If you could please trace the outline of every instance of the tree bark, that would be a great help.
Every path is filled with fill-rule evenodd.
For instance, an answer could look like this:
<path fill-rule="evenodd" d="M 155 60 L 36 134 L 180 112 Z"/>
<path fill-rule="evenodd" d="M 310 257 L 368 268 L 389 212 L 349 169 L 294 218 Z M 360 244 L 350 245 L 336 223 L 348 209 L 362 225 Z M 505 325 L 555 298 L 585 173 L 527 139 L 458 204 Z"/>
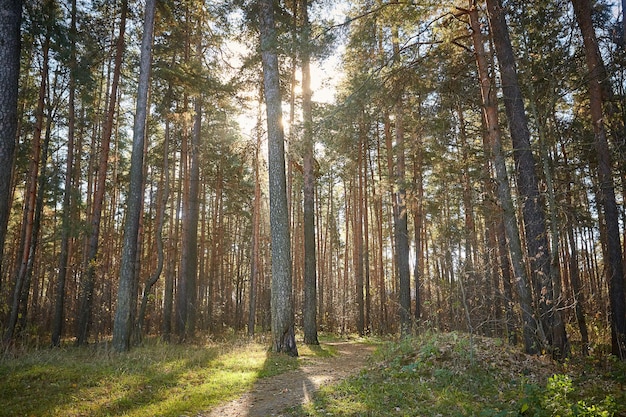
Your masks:
<path fill-rule="evenodd" d="M 423 157 L 422 142 L 418 138 L 413 170 L 413 179 L 417 192 L 415 206 L 413 211 L 414 217 L 415 260 L 414 273 L 414 284 L 415 304 L 414 317 L 417 325 L 421 319 L 422 309 L 422 298 L 421 289 L 423 277 L 423 267 L 424 263 L 423 258 L 422 238 L 423 232 L 423 199 L 424 195 L 423 172 Z"/>
<path fill-rule="evenodd" d="M 362 206 L 363 232 L 363 259 L 364 281 L 364 293 L 365 303 L 364 308 L 365 312 L 364 321 L 364 329 L 366 334 L 369 334 L 371 330 L 371 284 L 370 261 L 369 250 L 370 246 L 369 211 L 370 209 L 368 183 L 368 174 L 370 165 L 369 154 L 369 145 L 367 140 L 364 140 L 360 151 L 363 155 L 363 166 L 361 171 L 362 183 L 362 198 L 361 202 Z"/>
<path fill-rule="evenodd" d="M 29 291 L 26 284 L 29 267 L 32 265 L 38 232 L 37 217 L 38 189 L 40 168 L 42 161 L 42 142 L 41 138 L 43 129 L 44 114 L 46 105 L 47 85 L 49 73 L 49 65 L 50 33 L 47 29 L 42 47 L 42 66 L 37 105 L 35 112 L 35 121 L 28 175 L 27 186 L 24 209 L 19 256 L 15 273 L 15 284 L 13 291 L 10 314 L 6 327 L 4 337 L 5 343 L 12 340 L 19 315 L 22 296 Z"/>
<path fill-rule="evenodd" d="M 0 0 L 0 7 L 0 52 L 0 97 L 0 166 L 4 167 L 0 171 L 0 291 L 2 280 L 2 262 L 8 222 L 10 212 L 11 190 L 17 129 L 17 108 L 21 42 L 20 31 L 22 12 L 22 0 Z"/>
<path fill-rule="evenodd" d="M 359 141 L 357 145 L 357 161 L 354 182 L 358 185 L 351 188 L 352 200 L 352 214 L 351 216 L 353 224 L 353 262 L 355 282 L 355 291 L 357 312 L 356 323 L 357 331 L 360 336 L 363 336 L 365 332 L 365 317 L 364 292 L 364 277 L 363 272 L 364 268 L 363 231 L 363 213 L 364 209 L 363 200 L 363 171 L 362 167 L 364 163 L 363 158 L 363 154 L 361 150 L 364 145 L 366 133 L 361 119 L 359 131 Z"/>
<path fill-rule="evenodd" d="M 279 69 L 277 51 L 277 39 L 274 18 L 274 2 L 270 0 L 260 0 L 260 43 L 262 56 L 268 135 L 268 151 L 270 206 L 270 221 L 272 248 L 271 308 L 272 318 L 272 349 L 276 352 L 284 352 L 294 356 L 298 355 L 295 338 L 291 267 L 289 216 L 287 201 L 285 168 L 284 135 L 282 124 L 282 105 L 279 82 Z"/>
<path fill-rule="evenodd" d="M 496 91 L 488 71 L 488 63 L 484 47 L 475 0 L 471 0 L 469 14 L 474 48 L 484 112 L 483 116 L 487 129 L 488 152 L 493 160 L 496 177 L 498 196 L 499 201 L 502 208 L 503 220 L 512 268 L 517 285 L 523 322 L 523 335 L 525 351 L 531 354 L 537 353 L 541 350 L 536 338 L 537 326 L 532 313 L 532 300 L 529 285 L 529 281 L 524 264 L 520 237 L 509 185 L 504 156 L 502 152 L 501 135 L 499 126 L 496 96 Z"/>
<path fill-rule="evenodd" d="M 115 350 L 120 352 L 129 350 L 133 326 L 134 308 L 137 300 L 133 300 L 137 285 L 136 263 L 142 202 L 143 198 L 144 147 L 146 130 L 151 63 L 156 0 L 147 0 L 145 6 L 143 33 L 141 48 L 139 80 L 137 94 L 136 112 L 134 123 L 132 152 L 131 156 L 130 179 L 121 263 L 120 278 L 118 290 L 112 343 Z"/>
<path fill-rule="evenodd" d="M 250 270 L 249 306 L 248 319 L 248 336 L 253 337 L 255 333 L 257 301 L 257 293 L 260 270 L 260 234 L 261 194 L 260 163 L 259 158 L 261 143 L 261 134 L 260 129 L 257 129 L 257 135 L 254 153 L 254 194 L 252 224 L 252 238 L 250 260 L 251 265 Z M 260 115 L 257 121 L 257 126 L 260 127 L 261 121 Z"/>
<path fill-rule="evenodd" d="M 599 185 L 597 198 L 603 210 L 606 224 L 607 272 L 609 286 L 611 335 L 612 341 L 612 353 L 622 359 L 626 359 L 626 302 L 624 284 L 624 270 L 622 260 L 622 251 L 620 239 L 619 218 L 619 213 L 616 202 L 611 156 L 608 144 L 604 118 L 602 88 L 600 75 L 603 69 L 603 65 L 598 50 L 596 35 L 592 24 L 591 3 L 587 0 L 572 0 L 575 15 L 583 37 L 584 49 L 588 71 L 587 79 L 589 94 L 589 105 L 595 140 L 594 145 L 597 156 Z"/>
<path fill-rule="evenodd" d="M 179 279 L 179 286 L 177 294 L 177 334 L 181 340 L 186 340 L 195 334 L 197 299 L 196 289 L 197 285 L 198 257 L 199 197 L 199 149 L 202 113 L 201 98 L 197 96 L 194 108 L 195 112 L 193 132 L 189 150 L 189 187 L 186 194 L 187 198 L 183 202 L 183 235 L 181 269 Z"/>
<path fill-rule="evenodd" d="M 163 312 L 162 337 L 164 341 L 169 342 L 171 338 L 172 328 L 172 320 L 173 310 L 175 263 L 178 257 L 177 244 L 178 240 L 180 204 L 180 186 L 177 187 L 175 201 L 171 205 L 169 215 L 170 221 L 170 225 L 168 229 L 168 259 L 165 274 L 164 283 L 165 285 L 163 299 Z M 170 122 L 166 117 L 165 124 L 165 136 L 169 142 L 170 134 Z M 171 175 L 175 178 L 177 163 L 173 162 Z"/>
<path fill-rule="evenodd" d="M 405 177 L 406 173 L 405 162 L 404 130 L 403 113 L 403 92 L 400 88 L 397 94 L 395 109 L 395 128 L 396 150 L 395 183 L 397 190 L 396 204 L 394 206 L 394 232 L 396 247 L 396 266 L 398 274 L 398 282 L 400 329 L 402 335 L 408 335 L 411 330 L 411 308 L 410 285 L 409 248 L 407 204 L 406 203 L 406 190 Z M 398 29 L 396 25 L 392 30 L 394 34 L 393 45 L 394 59 L 399 65 L 400 54 L 398 40 Z"/>
<path fill-rule="evenodd" d="M 303 138 L 304 144 L 303 167 L 304 254 L 304 300 L 303 311 L 304 343 L 311 345 L 318 345 L 317 328 L 317 277 L 316 270 L 317 266 L 316 253 L 315 222 L 315 187 L 314 152 L 311 79 L 310 62 L 310 24 L 308 14 L 308 0 L 301 0 L 303 26 L 302 31 L 302 48 L 301 52 L 302 60 L 302 111 L 304 126 Z"/>
<path fill-rule="evenodd" d="M 487 0 L 488 17 L 500 70 L 504 103 L 513 145 L 513 154 L 517 184 L 521 200 L 528 256 L 530 264 L 531 280 L 534 288 L 536 304 L 538 308 L 538 323 L 541 327 L 540 332 L 543 348 L 551 349 L 554 356 L 559 358 L 567 354 L 567 339 L 564 328 L 564 323 L 554 318 L 554 300 L 549 247 L 543 201 L 539 191 L 538 179 L 535 168 L 535 160 L 531 150 L 530 135 L 522 94 L 519 86 L 513 51 L 503 9 L 499 0 Z"/>

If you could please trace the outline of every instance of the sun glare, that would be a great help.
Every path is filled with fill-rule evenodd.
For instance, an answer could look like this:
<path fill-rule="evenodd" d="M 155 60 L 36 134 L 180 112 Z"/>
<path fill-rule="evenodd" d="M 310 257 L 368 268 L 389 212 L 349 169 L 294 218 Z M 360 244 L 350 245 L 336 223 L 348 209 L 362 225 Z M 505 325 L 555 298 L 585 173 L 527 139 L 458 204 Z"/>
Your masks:
<path fill-rule="evenodd" d="M 323 61 L 311 61 L 311 80 L 312 98 L 314 102 L 324 104 L 330 104 L 334 102 L 335 96 L 336 86 L 341 77 L 339 54 L 335 54 Z M 248 103 L 242 110 L 237 119 L 243 136 L 254 137 L 257 122 L 258 102 L 258 91 L 248 91 L 242 93 L 242 99 Z M 248 47 L 238 42 L 232 42 L 230 46 L 231 50 L 236 52 L 232 64 L 234 69 L 240 66 L 242 61 L 241 57 L 250 52 Z M 283 109 L 283 126 L 287 135 L 289 132 L 289 104 L 286 102 Z M 301 97 L 302 92 L 301 85 L 301 72 L 297 71 L 295 79 L 296 83 L 294 90 L 297 97 Z M 296 120 L 300 120 L 301 115 L 299 111 L 295 116 Z"/>

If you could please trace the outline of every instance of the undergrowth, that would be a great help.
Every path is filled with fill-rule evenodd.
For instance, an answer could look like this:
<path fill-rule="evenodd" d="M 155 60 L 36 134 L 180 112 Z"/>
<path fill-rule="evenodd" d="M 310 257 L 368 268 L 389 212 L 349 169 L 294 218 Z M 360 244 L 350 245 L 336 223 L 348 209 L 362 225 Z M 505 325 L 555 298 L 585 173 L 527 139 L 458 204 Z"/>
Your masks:
<path fill-rule="evenodd" d="M 435 416 L 513 416 L 544 417 L 553 416 L 626 417 L 625 364 L 608 357 L 577 358 L 558 364 L 546 357 L 529 356 L 497 339 L 474 337 L 459 333 L 428 333 L 415 337 L 381 344 L 366 370 L 335 385 L 324 387 L 310 404 L 288 411 L 291 416 Z M 97 346 L 78 348 L 71 347 L 23 352 L 14 357 L 5 356 L 0 361 L 0 416 L 175 416 L 194 415 L 234 398 L 251 389 L 257 379 L 271 376 L 296 368 L 306 358 L 335 356 L 336 352 L 330 345 L 319 348 L 299 344 L 300 358 L 268 353 L 266 344 L 232 341 L 192 345 L 166 344 L 153 340 L 125 354 L 116 354 Z"/>
<path fill-rule="evenodd" d="M 616 361 L 581 358 L 558 364 L 546 357 L 529 356 L 497 339 L 474 337 L 458 333 L 428 333 L 420 336 L 386 343 L 375 354 L 369 367 L 359 374 L 333 386 L 324 387 L 310 404 L 289 411 L 291 416 L 439 416 L 522 416 L 545 417 L 595 416 L 599 417 L 626 416 L 626 396 L 620 377 L 626 370 L 624 364 Z"/>

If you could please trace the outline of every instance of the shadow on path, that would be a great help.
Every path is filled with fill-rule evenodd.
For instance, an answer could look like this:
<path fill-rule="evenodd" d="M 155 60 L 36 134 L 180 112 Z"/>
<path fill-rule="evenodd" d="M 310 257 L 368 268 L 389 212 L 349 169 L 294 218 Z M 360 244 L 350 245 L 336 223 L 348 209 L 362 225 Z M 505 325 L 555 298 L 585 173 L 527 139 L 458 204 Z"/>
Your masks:
<path fill-rule="evenodd" d="M 302 358 L 298 369 L 268 378 L 259 379 L 255 384 L 252 390 L 239 398 L 203 414 L 199 414 L 198 417 L 259 417 L 278 416 L 282 410 L 304 404 L 311 401 L 313 395 L 321 386 L 333 383 L 356 373 L 366 365 L 368 358 L 375 349 L 372 345 L 350 342 L 335 342 L 322 345 L 318 348 L 312 348 L 317 356 Z M 336 353 L 334 357 L 324 357 L 324 346 L 332 346 Z"/>

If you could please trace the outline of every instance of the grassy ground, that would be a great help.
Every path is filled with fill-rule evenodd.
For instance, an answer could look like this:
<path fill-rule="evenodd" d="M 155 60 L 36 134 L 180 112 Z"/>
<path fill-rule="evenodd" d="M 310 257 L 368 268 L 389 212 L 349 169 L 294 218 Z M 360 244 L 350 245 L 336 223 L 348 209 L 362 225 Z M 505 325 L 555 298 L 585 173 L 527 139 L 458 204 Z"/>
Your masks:
<path fill-rule="evenodd" d="M 266 345 L 256 343 L 214 344 L 205 346 L 168 344 L 151 341 L 127 354 L 115 354 L 100 346 L 33 351 L 10 359 L 5 357 L 0 362 L 0 416 L 172 416 L 193 415 L 214 405 L 236 397 L 251 388 L 255 380 L 296 368 L 299 360 L 285 356 L 268 354 Z M 315 355 L 304 347 L 303 354 Z"/>
<path fill-rule="evenodd" d="M 336 385 L 324 387 L 310 404 L 288 411 L 291 416 L 432 416 L 436 417 L 453 416 L 626 416 L 626 365 L 606 357 L 578 358 L 559 364 L 544 357 L 528 356 L 496 339 L 479 338 L 457 333 L 427 333 L 418 337 L 396 342 L 386 342 L 381 345 L 367 370 Z M 0 416 L 191 416 L 234 398 L 251 388 L 256 380 L 297 368 L 301 360 L 314 356 L 321 357 L 335 354 L 330 348 L 312 349 L 299 344 L 300 359 L 267 353 L 267 344 L 228 341 L 220 344 L 196 345 L 164 344 L 154 340 L 126 354 L 113 354 L 103 345 L 86 347 L 40 350 L 0 359 Z"/>
<path fill-rule="evenodd" d="M 290 411 L 291 416 L 433 416 L 438 417 L 453 416 L 626 416 L 626 393 L 624 389 L 626 366 L 607 357 L 578 359 L 559 364 L 545 357 L 528 356 L 496 339 L 478 338 L 455 333 L 430 333 L 398 343 L 386 343 L 378 351 L 367 370 L 334 386 L 323 388 L 312 403 Z"/>

